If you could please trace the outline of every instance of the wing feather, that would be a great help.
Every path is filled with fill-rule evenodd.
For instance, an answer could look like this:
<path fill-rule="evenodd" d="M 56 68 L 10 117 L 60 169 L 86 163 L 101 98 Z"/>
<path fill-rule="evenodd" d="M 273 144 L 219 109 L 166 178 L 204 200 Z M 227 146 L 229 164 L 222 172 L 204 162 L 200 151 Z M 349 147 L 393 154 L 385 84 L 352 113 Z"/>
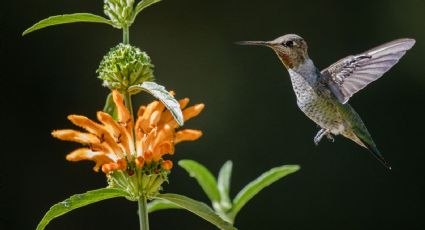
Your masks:
<path fill-rule="evenodd" d="M 357 55 L 349 56 L 338 61 L 327 68 L 321 71 L 322 79 L 341 103 L 346 103 L 352 95 L 365 87 L 370 83 L 378 79 L 393 66 L 394 66 L 399 60 L 415 43 L 415 39 L 404 38 L 406 39 L 398 39 L 384 44 Z"/>

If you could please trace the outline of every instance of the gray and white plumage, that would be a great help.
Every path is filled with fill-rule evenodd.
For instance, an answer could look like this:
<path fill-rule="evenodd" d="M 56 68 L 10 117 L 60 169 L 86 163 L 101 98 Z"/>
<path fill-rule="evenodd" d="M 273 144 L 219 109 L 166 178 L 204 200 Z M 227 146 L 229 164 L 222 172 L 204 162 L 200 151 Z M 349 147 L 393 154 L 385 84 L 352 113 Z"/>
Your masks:
<path fill-rule="evenodd" d="M 415 44 L 415 40 L 406 38 L 404 39 L 399 39 L 389 42 L 357 55 L 346 57 L 338 61 L 327 68 L 321 71 L 323 79 L 340 102 L 344 104 L 348 101 L 351 96 L 372 82 L 378 79 L 393 66 L 397 63 L 402 56 Z"/>

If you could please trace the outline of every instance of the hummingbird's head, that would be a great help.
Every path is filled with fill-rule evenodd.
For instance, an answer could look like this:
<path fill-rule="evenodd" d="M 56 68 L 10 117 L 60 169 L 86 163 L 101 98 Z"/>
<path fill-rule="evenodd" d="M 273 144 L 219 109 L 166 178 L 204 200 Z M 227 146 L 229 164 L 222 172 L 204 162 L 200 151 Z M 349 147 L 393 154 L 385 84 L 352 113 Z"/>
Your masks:
<path fill-rule="evenodd" d="M 287 34 L 270 41 L 247 41 L 239 42 L 236 44 L 245 45 L 258 45 L 267 46 L 273 49 L 287 69 L 292 69 L 296 68 L 304 62 L 308 57 L 307 48 L 307 44 L 302 37 L 295 34 Z"/>

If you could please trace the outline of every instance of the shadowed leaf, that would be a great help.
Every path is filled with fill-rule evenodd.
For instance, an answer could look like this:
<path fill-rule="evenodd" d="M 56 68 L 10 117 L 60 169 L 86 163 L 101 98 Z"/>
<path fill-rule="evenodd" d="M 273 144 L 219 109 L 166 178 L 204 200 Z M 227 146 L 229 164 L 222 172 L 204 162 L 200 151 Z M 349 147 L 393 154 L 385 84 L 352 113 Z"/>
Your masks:
<path fill-rule="evenodd" d="M 195 161 L 191 160 L 181 160 L 177 163 L 188 172 L 190 176 L 195 178 L 206 194 L 212 202 L 220 202 L 220 193 L 217 187 L 217 183 L 215 178 L 211 172 L 205 167 L 199 163 Z"/>
<path fill-rule="evenodd" d="M 161 1 L 162 0 L 143 0 L 141 1 L 137 4 L 137 5 L 135 9 L 136 11 L 136 15 L 138 14 L 144 9 L 152 5 Z"/>
<path fill-rule="evenodd" d="M 237 230 L 231 224 L 225 221 L 220 217 L 208 206 L 206 204 L 181 195 L 175 194 L 159 194 L 157 198 L 169 201 L 197 215 L 221 229 L 224 230 Z"/>
<path fill-rule="evenodd" d="M 148 203 L 147 208 L 148 208 L 148 212 L 151 213 L 162 210 L 167 209 L 181 209 L 181 207 L 169 201 L 160 199 L 156 199 Z"/>
<path fill-rule="evenodd" d="M 244 187 L 236 196 L 233 201 L 233 207 L 230 213 L 230 218 L 234 219 L 240 210 L 246 203 L 263 189 L 280 179 L 286 176 L 299 170 L 301 168 L 297 165 L 284 165 L 286 166 L 275 167 L 264 173 L 256 179 Z"/>
<path fill-rule="evenodd" d="M 96 202 L 112 198 L 119 197 L 124 197 L 129 195 L 125 192 L 118 189 L 103 188 L 101 189 L 94 190 L 81 194 L 76 194 L 65 200 L 52 206 L 39 223 L 36 230 L 43 230 L 47 226 L 49 222 L 55 218 L 65 214 L 73 210 Z"/>

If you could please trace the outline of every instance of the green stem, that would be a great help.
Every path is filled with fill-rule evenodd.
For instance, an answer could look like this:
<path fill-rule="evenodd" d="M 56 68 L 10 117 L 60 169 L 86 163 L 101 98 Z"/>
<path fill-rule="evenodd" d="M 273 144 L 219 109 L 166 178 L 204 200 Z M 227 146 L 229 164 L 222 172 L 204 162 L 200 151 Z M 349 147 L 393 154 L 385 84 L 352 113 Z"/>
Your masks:
<path fill-rule="evenodd" d="M 149 224 L 147 206 L 147 201 L 146 197 L 142 195 L 142 196 L 139 197 L 138 202 L 139 218 L 140 230 L 149 230 Z"/>
<path fill-rule="evenodd" d="M 129 27 L 127 26 L 125 27 L 123 27 L 123 43 L 125 44 L 129 44 Z"/>

